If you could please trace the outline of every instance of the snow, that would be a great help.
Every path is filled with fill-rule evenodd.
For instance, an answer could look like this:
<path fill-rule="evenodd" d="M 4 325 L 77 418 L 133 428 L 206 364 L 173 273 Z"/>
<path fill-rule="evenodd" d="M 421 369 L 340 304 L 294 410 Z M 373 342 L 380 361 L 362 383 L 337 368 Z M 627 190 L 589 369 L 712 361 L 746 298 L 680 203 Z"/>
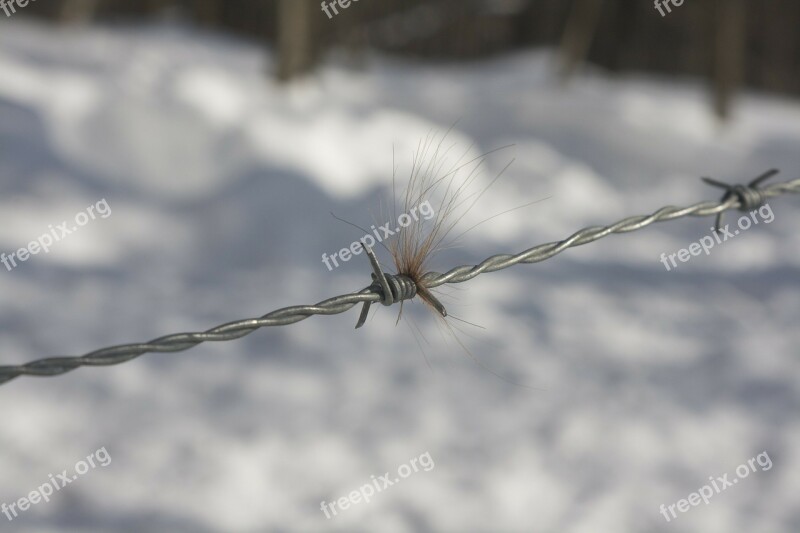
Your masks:
<path fill-rule="evenodd" d="M 706 236 L 714 219 L 682 219 L 573 249 L 538 265 L 521 265 L 443 290 L 450 312 L 485 329 L 459 324 L 459 338 L 483 368 L 416 301 L 404 308 L 425 339 L 404 324 L 394 327 L 397 309 L 378 306 L 364 328 L 354 331 L 357 311 L 261 330 L 237 341 L 205 344 L 177 354 L 150 354 L 117 366 L 79 369 L 57 378 L 19 378 L 0 388 L 1 503 L 11 504 L 102 446 L 113 459 L 6 524 L 12 531 L 565 531 L 795 532 L 800 528 L 800 429 L 797 379 L 800 303 L 800 210 L 794 197 L 770 200 L 776 220 L 759 225 L 668 273 L 658 259 Z M 58 29 L 17 18 L 0 22 L 0 250 L 11 253 L 105 197 L 113 210 L 9 272 L 0 267 L 2 364 L 16 364 L 51 355 L 79 355 L 100 347 L 206 328 L 291 305 L 313 303 L 369 285 L 369 265 L 359 256 L 329 273 L 320 254 L 346 246 L 363 233 L 331 218 L 330 212 L 367 227 L 390 196 L 393 152 L 400 177 L 406 176 L 419 140 L 456 124 L 447 139 L 474 155 L 511 143 L 516 145 L 488 156 L 485 184 L 513 158 L 517 160 L 471 212 L 472 223 L 528 202 L 552 198 L 499 217 L 467 233 L 459 249 L 441 253 L 432 264 L 439 271 L 566 237 L 582 227 L 719 197 L 699 176 L 741 183 L 772 167 L 784 169 L 779 179 L 796 179 L 800 103 L 767 95 L 747 94 L 740 100 L 732 124 L 716 123 L 700 82 L 631 76 L 616 79 L 589 68 L 567 89 L 552 81 L 550 51 L 526 52 L 473 63 L 429 65 L 370 55 L 363 70 L 338 60 L 287 86 L 268 78 L 272 60 L 258 44 L 170 25 Z M 764 451 L 775 463 L 668 523 L 658 511 Z M 329 520 L 319 502 L 330 502 L 429 451 L 435 464 Z"/>

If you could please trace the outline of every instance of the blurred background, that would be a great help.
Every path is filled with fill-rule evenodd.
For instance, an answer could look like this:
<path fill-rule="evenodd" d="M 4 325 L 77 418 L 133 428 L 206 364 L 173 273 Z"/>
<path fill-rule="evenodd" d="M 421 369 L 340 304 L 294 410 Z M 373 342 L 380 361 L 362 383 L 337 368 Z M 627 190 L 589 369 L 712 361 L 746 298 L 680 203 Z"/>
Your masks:
<path fill-rule="evenodd" d="M 82 0 L 6 2 L 0 4 L 0 252 L 12 254 L 66 221 L 75 230 L 12 268 L 0 265 L 0 366 L 198 330 L 291 305 L 310 304 L 369 286 L 370 265 L 359 256 L 330 271 L 320 260 L 364 235 L 330 213 L 364 227 L 385 224 L 394 175 L 402 188 L 421 144 L 438 139 L 468 160 L 486 154 L 473 190 L 482 190 L 513 161 L 457 226 L 462 231 L 488 219 L 430 262 L 437 272 L 567 237 L 583 227 L 721 197 L 700 176 L 741 184 L 772 167 L 783 170 L 773 181 L 797 179 L 800 139 L 800 4 L 787 0 L 696 0 L 679 5 L 627 0 L 358 0 L 333 5 L 307 0 L 257 1 Z M 668 272 L 659 259 L 709 235 L 713 218 L 682 218 L 573 249 L 539 264 L 518 266 L 441 289 L 454 334 L 414 300 L 396 327 L 397 307 L 375 306 L 365 328 L 353 330 L 358 310 L 260 330 L 237 341 L 203 344 L 183 353 L 147 355 L 114 367 L 84 368 L 53 378 L 20 377 L 0 387 L 0 504 L 12 504 L 103 446 L 112 462 L 89 470 L 50 498 L 0 522 L 9 532 L 105 531 L 656 532 L 796 532 L 800 527 L 800 390 L 797 385 L 800 303 L 800 204 L 788 194 L 769 201 L 774 217 Z M 682 499 L 765 451 L 774 464 L 668 521 L 659 509 Z M 330 517 L 321 507 L 427 454 L 433 465 Z M 111 213 L 75 228 L 76 215 L 105 200 Z"/>

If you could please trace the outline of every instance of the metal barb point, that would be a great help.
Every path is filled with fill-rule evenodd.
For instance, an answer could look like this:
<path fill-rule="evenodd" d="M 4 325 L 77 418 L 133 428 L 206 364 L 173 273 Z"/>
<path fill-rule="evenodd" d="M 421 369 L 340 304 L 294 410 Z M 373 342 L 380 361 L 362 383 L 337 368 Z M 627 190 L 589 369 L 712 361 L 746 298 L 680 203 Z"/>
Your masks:
<path fill-rule="evenodd" d="M 362 241 L 361 242 L 362 248 L 364 248 L 373 269 L 373 280 L 378 282 L 383 292 L 383 297 L 382 301 L 383 305 L 389 306 L 394 303 L 394 299 L 385 275 L 382 270 L 380 264 L 371 248 Z"/>
<path fill-rule="evenodd" d="M 725 193 L 721 199 L 721 203 L 725 203 L 732 197 L 736 197 L 739 201 L 739 210 L 744 211 L 755 209 L 764 204 L 766 198 L 758 188 L 760 184 L 779 173 L 779 169 L 770 169 L 754 179 L 746 185 L 733 185 L 710 178 L 706 177 L 700 178 L 706 183 L 712 186 L 724 189 Z M 713 231 L 720 232 L 724 211 L 717 214 Z"/>

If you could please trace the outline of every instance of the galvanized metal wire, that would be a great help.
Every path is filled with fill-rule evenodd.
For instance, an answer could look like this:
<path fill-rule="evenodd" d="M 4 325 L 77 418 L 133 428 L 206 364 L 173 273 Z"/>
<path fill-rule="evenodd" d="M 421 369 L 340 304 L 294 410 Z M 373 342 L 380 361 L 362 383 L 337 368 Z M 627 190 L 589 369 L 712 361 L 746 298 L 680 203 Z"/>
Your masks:
<path fill-rule="evenodd" d="M 205 342 L 234 340 L 245 336 L 260 328 L 293 324 L 314 315 L 332 315 L 346 312 L 358 303 L 392 303 L 408 297 L 393 298 L 391 294 L 384 296 L 380 284 L 375 283 L 357 292 L 333 297 L 312 305 L 291 306 L 273 311 L 260 317 L 229 322 L 205 331 L 166 335 L 145 343 L 125 344 L 99 349 L 80 356 L 51 357 L 20 365 L 0 366 L 0 385 L 22 375 L 46 377 L 60 375 L 82 366 L 105 366 L 123 363 L 146 353 L 169 353 L 183 351 Z M 427 289 L 449 283 L 460 283 L 470 280 L 483 273 L 494 272 L 522 263 L 531 264 L 547 260 L 569 248 L 587 244 L 612 234 L 636 231 L 655 223 L 686 217 L 702 217 L 721 214 L 734 209 L 745 211 L 754 209 L 771 198 L 790 193 L 800 193 L 800 179 L 761 187 L 760 183 L 777 173 L 771 170 L 746 185 L 733 186 L 705 178 L 708 183 L 725 188 L 727 192 L 720 202 L 704 202 L 685 207 L 666 206 L 649 215 L 631 216 L 610 225 L 586 227 L 563 240 L 539 245 L 514 255 L 502 254 L 491 256 L 477 265 L 465 265 L 454 268 L 445 273 L 430 272 L 421 277 Z"/>

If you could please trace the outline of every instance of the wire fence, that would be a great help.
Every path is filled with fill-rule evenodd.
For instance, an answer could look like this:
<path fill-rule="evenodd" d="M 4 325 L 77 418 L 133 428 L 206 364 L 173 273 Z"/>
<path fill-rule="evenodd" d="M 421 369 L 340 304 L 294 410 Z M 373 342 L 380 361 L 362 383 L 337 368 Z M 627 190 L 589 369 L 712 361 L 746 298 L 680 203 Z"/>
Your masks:
<path fill-rule="evenodd" d="M 290 306 L 270 312 L 260 317 L 229 322 L 202 332 L 191 332 L 166 335 L 145 343 L 124 344 L 95 350 L 82 356 L 51 357 L 20 365 L 0 366 L 0 385 L 22 375 L 46 377 L 60 375 L 82 366 L 105 366 L 123 363 L 146 353 L 167 353 L 183 351 L 205 342 L 234 340 L 245 336 L 260 328 L 293 324 L 314 315 L 332 315 L 346 312 L 358 303 L 365 305 L 356 328 L 362 325 L 370 304 L 378 302 L 387 305 L 413 298 L 416 293 L 415 287 L 408 288 L 408 278 L 381 272 L 376 260 L 373 264 L 373 284 L 361 291 L 329 298 L 314 305 Z M 489 257 L 477 265 L 458 266 L 445 273 L 428 272 L 420 280 L 427 290 L 448 283 L 460 283 L 470 280 L 483 273 L 494 272 L 522 263 L 531 264 L 549 259 L 569 248 L 587 244 L 612 234 L 636 231 L 657 222 L 669 221 L 688 216 L 699 217 L 717 215 L 716 228 L 720 228 L 722 213 L 731 210 L 749 211 L 757 208 L 771 198 L 790 193 L 800 193 L 800 179 L 760 187 L 761 183 L 776 174 L 777 170 L 770 170 L 746 185 L 730 185 L 703 177 L 707 183 L 726 189 L 725 196 L 718 202 L 703 202 L 685 207 L 666 206 L 648 215 L 631 216 L 608 226 L 591 226 L 576 232 L 564 240 L 542 244 L 516 254 L 500 254 Z"/>

